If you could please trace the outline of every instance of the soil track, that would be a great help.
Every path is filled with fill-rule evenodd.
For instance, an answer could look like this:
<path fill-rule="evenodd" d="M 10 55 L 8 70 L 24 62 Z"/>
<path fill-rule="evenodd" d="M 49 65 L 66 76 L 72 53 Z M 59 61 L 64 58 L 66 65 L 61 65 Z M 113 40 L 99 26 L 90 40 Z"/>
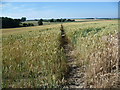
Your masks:
<path fill-rule="evenodd" d="M 67 37 L 64 30 L 63 26 L 61 24 L 61 30 L 60 28 L 61 32 L 61 47 L 63 47 L 65 53 L 67 58 L 69 69 L 67 74 L 65 78 L 66 79 L 66 83 L 63 88 L 84 88 L 84 69 L 85 71 L 84 67 L 82 67 L 78 66 L 74 57 L 73 52 L 74 54 L 73 48 L 68 39 L 67 38 Z"/>

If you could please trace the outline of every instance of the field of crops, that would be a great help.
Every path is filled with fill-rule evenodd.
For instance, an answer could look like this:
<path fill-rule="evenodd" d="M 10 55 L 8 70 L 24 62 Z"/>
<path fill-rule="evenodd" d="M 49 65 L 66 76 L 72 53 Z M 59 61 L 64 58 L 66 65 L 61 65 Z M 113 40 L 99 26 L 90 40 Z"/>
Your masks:
<path fill-rule="evenodd" d="M 65 82 L 65 78 L 64 77 L 67 73 L 69 68 L 68 67 L 67 59 L 65 54 L 63 48 L 60 47 L 61 43 L 61 38 L 60 25 L 62 24 L 56 24 L 52 25 L 46 25 L 40 26 L 28 27 L 9 29 L 3 29 L 2 46 L 3 54 L 2 59 L 3 57 L 2 65 L 3 63 L 2 70 L 2 75 L 3 75 L 2 79 L 2 83 L 3 87 L 16 87 L 14 88 L 25 87 L 29 88 L 36 87 L 58 87 Z M 84 66 L 85 68 L 85 79 L 84 79 L 86 87 L 91 87 L 91 88 L 95 87 L 99 88 L 108 87 L 116 87 L 118 78 L 118 69 L 117 65 L 118 59 L 118 36 L 117 38 L 118 30 L 118 26 L 117 21 L 113 20 L 107 20 L 105 21 L 99 21 L 83 22 L 79 22 L 63 23 L 63 26 L 67 37 L 70 42 L 69 44 L 73 46 L 73 54 L 76 59 L 77 64 L 80 66 Z"/>
<path fill-rule="evenodd" d="M 108 22 L 107 21 L 105 22 L 82 24 L 82 26 L 79 26 L 79 25 L 73 28 L 70 27 L 66 28 L 68 36 L 73 43 L 74 45 L 74 49 L 75 49 L 73 53 L 77 60 L 77 64 L 81 66 L 84 66 L 85 76 L 84 80 L 85 82 L 86 87 L 93 88 L 108 88 L 113 87 L 115 88 L 119 79 L 118 76 L 118 27 L 117 22 L 112 21 Z"/>

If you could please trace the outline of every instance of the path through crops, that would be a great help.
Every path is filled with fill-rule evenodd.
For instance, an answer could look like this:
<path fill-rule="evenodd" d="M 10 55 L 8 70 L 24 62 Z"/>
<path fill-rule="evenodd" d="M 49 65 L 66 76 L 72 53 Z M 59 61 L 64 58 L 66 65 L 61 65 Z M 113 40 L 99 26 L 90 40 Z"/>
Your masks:
<path fill-rule="evenodd" d="M 63 27 L 61 24 L 61 45 L 64 49 L 64 51 L 66 55 L 68 63 L 69 68 L 68 72 L 66 76 L 66 85 L 65 83 L 64 88 L 84 88 L 84 72 L 85 68 L 83 67 L 78 66 L 76 62 L 76 59 L 75 59 L 73 54 L 74 52 L 73 48 L 70 43 L 69 43 Z"/>

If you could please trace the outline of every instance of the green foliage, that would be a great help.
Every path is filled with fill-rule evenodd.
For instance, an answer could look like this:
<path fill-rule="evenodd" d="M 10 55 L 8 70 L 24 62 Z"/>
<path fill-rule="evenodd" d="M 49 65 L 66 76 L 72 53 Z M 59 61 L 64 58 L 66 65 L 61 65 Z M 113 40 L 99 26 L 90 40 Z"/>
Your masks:
<path fill-rule="evenodd" d="M 20 19 L 15 19 L 4 17 L 2 17 L 2 28 L 10 28 L 19 27 L 20 21 Z"/>
<path fill-rule="evenodd" d="M 23 23 L 23 27 L 27 27 L 29 25 L 27 23 Z"/>
<path fill-rule="evenodd" d="M 55 22 L 74 22 L 76 20 L 72 19 L 64 19 L 60 18 L 62 19 L 51 19 L 46 21 Z M 44 21 L 44 20 L 43 19 L 43 21 Z"/>
<path fill-rule="evenodd" d="M 26 27 L 30 26 L 34 26 L 34 24 L 32 23 L 24 23 L 20 26 Z"/>
<path fill-rule="evenodd" d="M 43 25 L 43 22 L 42 21 L 44 20 L 40 19 L 38 22 L 38 25 Z"/>
<path fill-rule="evenodd" d="M 22 22 L 26 21 L 26 17 L 22 17 L 21 19 L 21 23 Z"/>
<path fill-rule="evenodd" d="M 34 24 L 32 23 L 28 23 L 28 26 L 34 26 Z"/>
<path fill-rule="evenodd" d="M 54 22 L 54 19 L 50 19 L 50 22 Z"/>
<path fill-rule="evenodd" d="M 74 22 L 76 20 L 67 19 L 67 22 Z"/>

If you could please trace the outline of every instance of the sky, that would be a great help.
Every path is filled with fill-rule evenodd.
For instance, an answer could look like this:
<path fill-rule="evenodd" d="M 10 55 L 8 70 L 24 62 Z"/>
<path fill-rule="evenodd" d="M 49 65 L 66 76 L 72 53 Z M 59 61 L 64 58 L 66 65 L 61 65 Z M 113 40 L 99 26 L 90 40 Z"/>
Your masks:
<path fill-rule="evenodd" d="M 0 12 L 0 16 L 15 18 L 27 17 L 27 19 L 37 19 L 44 18 L 42 19 L 53 18 L 88 18 L 92 17 L 101 18 L 117 18 L 118 16 L 118 2 L 3 2 L 0 5 L 1 10 L 2 8 L 2 12 Z"/>
<path fill-rule="evenodd" d="M 2 0 L 0 1 L 9 2 L 118 2 L 120 0 Z"/>

